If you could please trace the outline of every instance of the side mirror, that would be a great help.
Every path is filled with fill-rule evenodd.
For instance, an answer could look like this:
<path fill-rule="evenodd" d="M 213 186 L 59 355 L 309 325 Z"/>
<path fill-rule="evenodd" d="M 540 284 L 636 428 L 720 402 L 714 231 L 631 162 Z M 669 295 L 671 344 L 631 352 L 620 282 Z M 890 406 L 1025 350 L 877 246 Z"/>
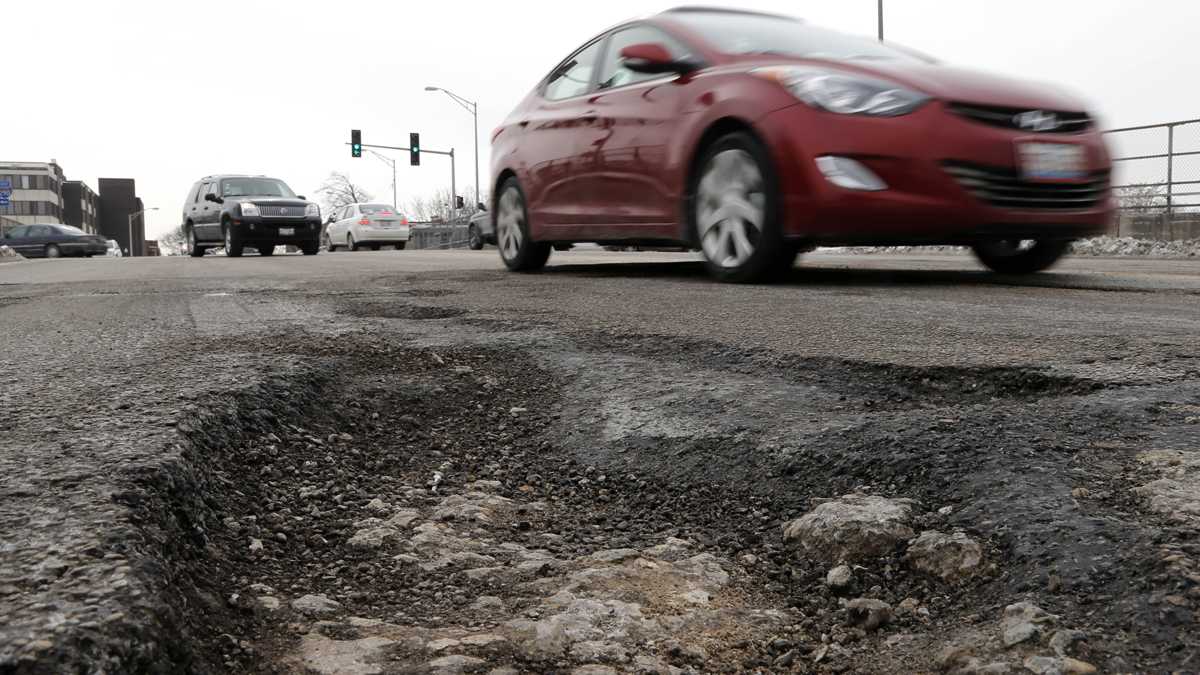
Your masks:
<path fill-rule="evenodd" d="M 335 222 L 335 218 L 331 215 L 325 222 L 326 226 L 334 223 Z"/>
<path fill-rule="evenodd" d="M 486 212 L 487 211 L 487 207 L 482 203 L 477 203 L 476 207 L 478 211 Z"/>
<path fill-rule="evenodd" d="M 297 195 L 297 199 L 302 200 L 306 200 L 306 197 L 303 195 Z"/>
<path fill-rule="evenodd" d="M 649 74 L 675 73 L 684 74 L 696 68 L 695 64 L 688 61 L 678 61 L 673 58 L 667 48 L 657 43 L 643 43 L 628 46 L 621 49 L 620 56 L 624 66 L 635 72 Z"/>
<path fill-rule="evenodd" d="M 204 196 L 205 201 L 209 201 L 220 204 L 223 203 L 224 200 L 213 193 L 209 193 Z"/>

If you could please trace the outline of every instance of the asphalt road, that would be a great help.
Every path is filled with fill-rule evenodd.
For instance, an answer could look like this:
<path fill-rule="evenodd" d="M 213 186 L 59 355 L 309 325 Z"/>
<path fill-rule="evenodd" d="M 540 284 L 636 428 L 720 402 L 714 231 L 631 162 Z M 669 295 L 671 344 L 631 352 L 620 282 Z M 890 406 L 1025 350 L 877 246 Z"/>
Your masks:
<path fill-rule="evenodd" d="M 228 596 L 230 589 L 177 581 L 204 575 L 182 541 L 221 529 L 220 501 L 203 495 L 227 487 L 194 460 L 192 447 L 237 447 L 263 428 L 223 429 L 250 410 L 282 418 L 311 403 L 280 404 L 284 398 L 331 397 L 315 407 L 329 413 L 348 393 L 321 378 L 369 378 L 373 357 L 402 370 L 405 350 L 434 356 L 468 349 L 481 379 L 489 357 L 528 364 L 530 379 L 555 383 L 553 393 L 512 388 L 512 410 L 552 409 L 536 440 L 599 472 L 643 477 L 658 486 L 637 489 L 668 501 L 699 486 L 720 486 L 693 514 L 653 515 L 658 507 L 630 506 L 627 546 L 649 546 L 664 529 L 658 517 L 728 560 L 763 559 L 764 599 L 806 613 L 815 645 L 838 602 L 804 605 L 823 592 L 821 564 L 792 560 L 777 541 L 780 523 L 803 514 L 811 500 L 856 491 L 917 499 L 930 511 L 952 506 L 937 527 L 964 530 L 982 542 L 993 568 L 961 593 L 928 588 L 878 568 L 878 596 L 896 605 L 909 594 L 934 609 L 933 622 L 905 624 L 906 640 L 847 642 L 810 663 L 812 669 L 921 670 L 952 637 L 986 658 L 1011 661 L 1049 651 L 1048 639 L 1015 655 L 961 627 L 975 624 L 983 635 L 1008 603 L 1033 600 L 1089 634 L 1091 646 L 1079 655 L 1113 672 L 1183 669 L 1196 653 L 1197 550 L 1196 447 L 1200 403 L 1200 261 L 1072 258 L 1050 273 L 1024 279 L 992 276 L 966 255 L 807 255 L 781 284 L 735 287 L 710 282 L 692 254 L 556 252 L 544 274 L 514 275 L 504 271 L 494 251 L 386 251 L 303 256 L 49 260 L 0 264 L 0 572 L 0 671 L 13 664 L 50 670 L 81 664 L 152 668 L 212 657 L 204 642 L 225 610 L 191 611 L 198 598 Z M 718 500 L 763 500 L 761 522 L 744 523 Z M 279 563 L 281 579 L 304 580 L 307 554 Z M 255 633 L 276 651 L 292 643 Z M 149 646 L 130 650 L 129 635 Z"/>

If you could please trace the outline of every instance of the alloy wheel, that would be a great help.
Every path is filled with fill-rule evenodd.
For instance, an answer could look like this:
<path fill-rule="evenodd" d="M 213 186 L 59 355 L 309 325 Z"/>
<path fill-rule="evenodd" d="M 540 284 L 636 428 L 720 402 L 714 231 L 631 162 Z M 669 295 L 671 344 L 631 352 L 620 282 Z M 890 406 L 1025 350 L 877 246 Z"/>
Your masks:
<path fill-rule="evenodd" d="M 525 224 L 525 211 L 521 195 L 518 189 L 512 187 L 507 190 L 500 199 L 496 218 L 497 234 L 502 255 L 508 259 L 513 259 L 518 255 L 523 237 L 523 228 Z"/>
<path fill-rule="evenodd" d="M 697 223 L 702 247 L 707 258 L 714 264 L 723 268 L 738 268 L 753 256 L 761 238 L 766 212 L 766 197 L 763 175 L 752 155 L 744 149 L 732 148 L 715 154 L 705 168 L 697 190 Z"/>

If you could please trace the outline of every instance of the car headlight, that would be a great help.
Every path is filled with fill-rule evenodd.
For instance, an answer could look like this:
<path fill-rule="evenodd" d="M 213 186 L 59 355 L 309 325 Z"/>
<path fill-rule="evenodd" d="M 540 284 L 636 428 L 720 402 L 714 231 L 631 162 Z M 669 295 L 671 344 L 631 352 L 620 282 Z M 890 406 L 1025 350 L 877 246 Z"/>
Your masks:
<path fill-rule="evenodd" d="M 314 203 L 310 203 L 306 205 L 305 212 L 305 217 L 320 217 L 320 212 L 319 205 Z"/>
<path fill-rule="evenodd" d="M 255 217 L 260 216 L 260 211 L 256 204 L 249 202 L 242 202 L 240 205 L 241 215 L 245 217 Z"/>
<path fill-rule="evenodd" d="M 755 69 L 752 74 L 778 82 L 804 103 L 818 109 L 840 114 L 863 115 L 886 117 L 902 116 L 911 113 L 930 100 L 929 96 L 887 81 L 860 75 L 832 70 L 799 66 L 780 66 Z"/>

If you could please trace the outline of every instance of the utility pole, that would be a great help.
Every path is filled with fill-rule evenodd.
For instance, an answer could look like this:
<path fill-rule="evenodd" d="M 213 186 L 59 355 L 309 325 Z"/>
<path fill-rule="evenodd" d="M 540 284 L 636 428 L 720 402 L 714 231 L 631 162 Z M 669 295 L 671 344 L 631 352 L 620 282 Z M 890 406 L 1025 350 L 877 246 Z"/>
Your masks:
<path fill-rule="evenodd" d="M 390 165 L 393 175 L 392 181 L 393 195 L 393 200 L 392 204 L 393 208 L 398 209 L 397 188 L 397 176 L 396 161 L 393 159 L 375 151 L 368 149 L 368 151 L 381 160 Z"/>
<path fill-rule="evenodd" d="M 441 91 L 447 95 L 462 107 L 472 114 L 474 122 L 475 197 L 476 204 L 480 203 L 479 155 L 478 109 L 477 103 L 469 100 L 441 87 L 430 86 L 426 86 L 425 90 L 431 92 Z M 452 199 L 456 200 L 457 196 L 455 194 Z"/>
<path fill-rule="evenodd" d="M 878 0 L 878 40 L 883 43 L 884 40 L 884 0 Z"/>

